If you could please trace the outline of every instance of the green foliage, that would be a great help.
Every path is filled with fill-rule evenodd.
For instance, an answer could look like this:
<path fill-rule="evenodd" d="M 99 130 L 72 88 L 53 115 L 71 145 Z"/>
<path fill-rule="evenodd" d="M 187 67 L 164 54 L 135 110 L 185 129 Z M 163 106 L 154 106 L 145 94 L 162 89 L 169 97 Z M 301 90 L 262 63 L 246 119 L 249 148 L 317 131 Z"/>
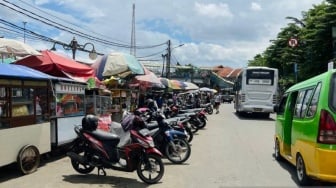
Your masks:
<path fill-rule="evenodd" d="M 328 62 L 332 60 L 336 61 L 336 36 L 332 37 L 332 28 L 336 26 L 336 0 L 325 0 L 327 1 L 314 6 L 306 12 L 302 12 L 302 18 L 300 19 L 290 17 L 286 17 L 289 21 L 288 25 L 279 32 L 276 39 L 271 41 L 271 45 L 261 54 L 256 55 L 253 60 L 249 60 L 248 64 L 249 66 L 256 65 L 268 66 L 269 67 L 278 68 L 280 77 L 279 84 L 281 88 L 285 89 L 295 83 L 294 64 L 298 64 L 298 70 L 297 81 L 302 81 L 326 71 Z M 298 46 L 294 47 L 290 47 L 288 44 L 288 40 L 293 37 L 299 41 Z"/>

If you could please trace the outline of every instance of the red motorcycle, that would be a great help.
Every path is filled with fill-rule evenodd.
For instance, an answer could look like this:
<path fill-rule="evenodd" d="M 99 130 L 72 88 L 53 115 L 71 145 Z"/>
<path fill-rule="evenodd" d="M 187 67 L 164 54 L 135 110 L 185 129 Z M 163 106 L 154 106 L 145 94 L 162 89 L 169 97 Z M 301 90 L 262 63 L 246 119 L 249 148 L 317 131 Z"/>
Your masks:
<path fill-rule="evenodd" d="M 164 166 L 161 157 L 163 156 L 161 152 L 154 147 L 154 143 L 152 137 L 148 135 L 149 131 L 150 130 L 141 128 L 129 130 L 129 142 L 123 142 L 122 146 L 118 145 L 121 139 L 118 135 L 97 129 L 98 123 L 98 118 L 93 115 L 86 115 L 82 121 L 82 129 L 80 126 L 76 126 L 74 130 L 78 136 L 71 150 L 67 154 L 71 159 L 72 167 L 78 172 L 82 174 L 87 174 L 93 171 L 97 166 L 98 170 L 98 175 L 106 175 L 105 169 L 111 169 L 128 172 L 132 172 L 136 170 L 139 177 L 142 181 L 148 184 L 154 184 L 162 179 L 164 172 Z"/>

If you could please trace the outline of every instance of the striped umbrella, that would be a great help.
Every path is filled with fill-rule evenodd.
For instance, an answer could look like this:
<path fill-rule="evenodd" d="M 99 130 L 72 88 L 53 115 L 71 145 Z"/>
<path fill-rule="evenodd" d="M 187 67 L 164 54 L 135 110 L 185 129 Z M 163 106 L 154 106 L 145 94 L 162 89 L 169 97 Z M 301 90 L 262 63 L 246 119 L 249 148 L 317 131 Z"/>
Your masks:
<path fill-rule="evenodd" d="M 167 88 L 173 90 L 183 90 L 187 85 L 182 81 L 177 80 L 173 80 L 165 78 L 160 78 L 162 84 Z"/>

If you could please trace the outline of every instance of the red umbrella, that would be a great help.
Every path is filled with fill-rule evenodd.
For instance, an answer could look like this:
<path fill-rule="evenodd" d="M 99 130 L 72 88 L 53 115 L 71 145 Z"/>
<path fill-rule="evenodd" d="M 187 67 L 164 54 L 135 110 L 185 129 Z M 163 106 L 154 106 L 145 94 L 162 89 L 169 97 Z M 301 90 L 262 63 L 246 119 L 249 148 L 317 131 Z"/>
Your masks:
<path fill-rule="evenodd" d="M 59 77 L 66 77 L 82 81 L 86 81 L 90 78 L 94 78 L 95 76 L 94 69 L 87 65 L 79 63 L 74 60 L 58 54 L 48 50 L 46 50 L 41 52 L 42 55 L 31 55 L 16 61 L 14 64 L 18 64 L 26 66 L 45 73 L 51 75 Z"/>
<path fill-rule="evenodd" d="M 134 77 L 133 83 L 138 83 L 145 88 L 153 87 L 160 88 L 165 88 L 165 87 L 161 82 L 160 78 L 159 78 L 152 72 L 145 67 L 143 66 L 145 75 L 139 75 Z"/>

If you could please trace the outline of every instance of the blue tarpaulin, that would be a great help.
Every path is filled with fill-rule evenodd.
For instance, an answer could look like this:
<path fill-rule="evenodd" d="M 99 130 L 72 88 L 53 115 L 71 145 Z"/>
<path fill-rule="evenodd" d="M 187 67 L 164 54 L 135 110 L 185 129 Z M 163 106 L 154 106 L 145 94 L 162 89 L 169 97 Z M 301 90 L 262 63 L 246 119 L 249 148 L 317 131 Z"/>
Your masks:
<path fill-rule="evenodd" d="M 64 80 L 73 81 L 73 80 L 55 77 L 36 70 L 22 65 L 8 64 L 0 64 L 0 77 L 13 78 L 21 78 L 30 79 L 49 80 Z"/>

